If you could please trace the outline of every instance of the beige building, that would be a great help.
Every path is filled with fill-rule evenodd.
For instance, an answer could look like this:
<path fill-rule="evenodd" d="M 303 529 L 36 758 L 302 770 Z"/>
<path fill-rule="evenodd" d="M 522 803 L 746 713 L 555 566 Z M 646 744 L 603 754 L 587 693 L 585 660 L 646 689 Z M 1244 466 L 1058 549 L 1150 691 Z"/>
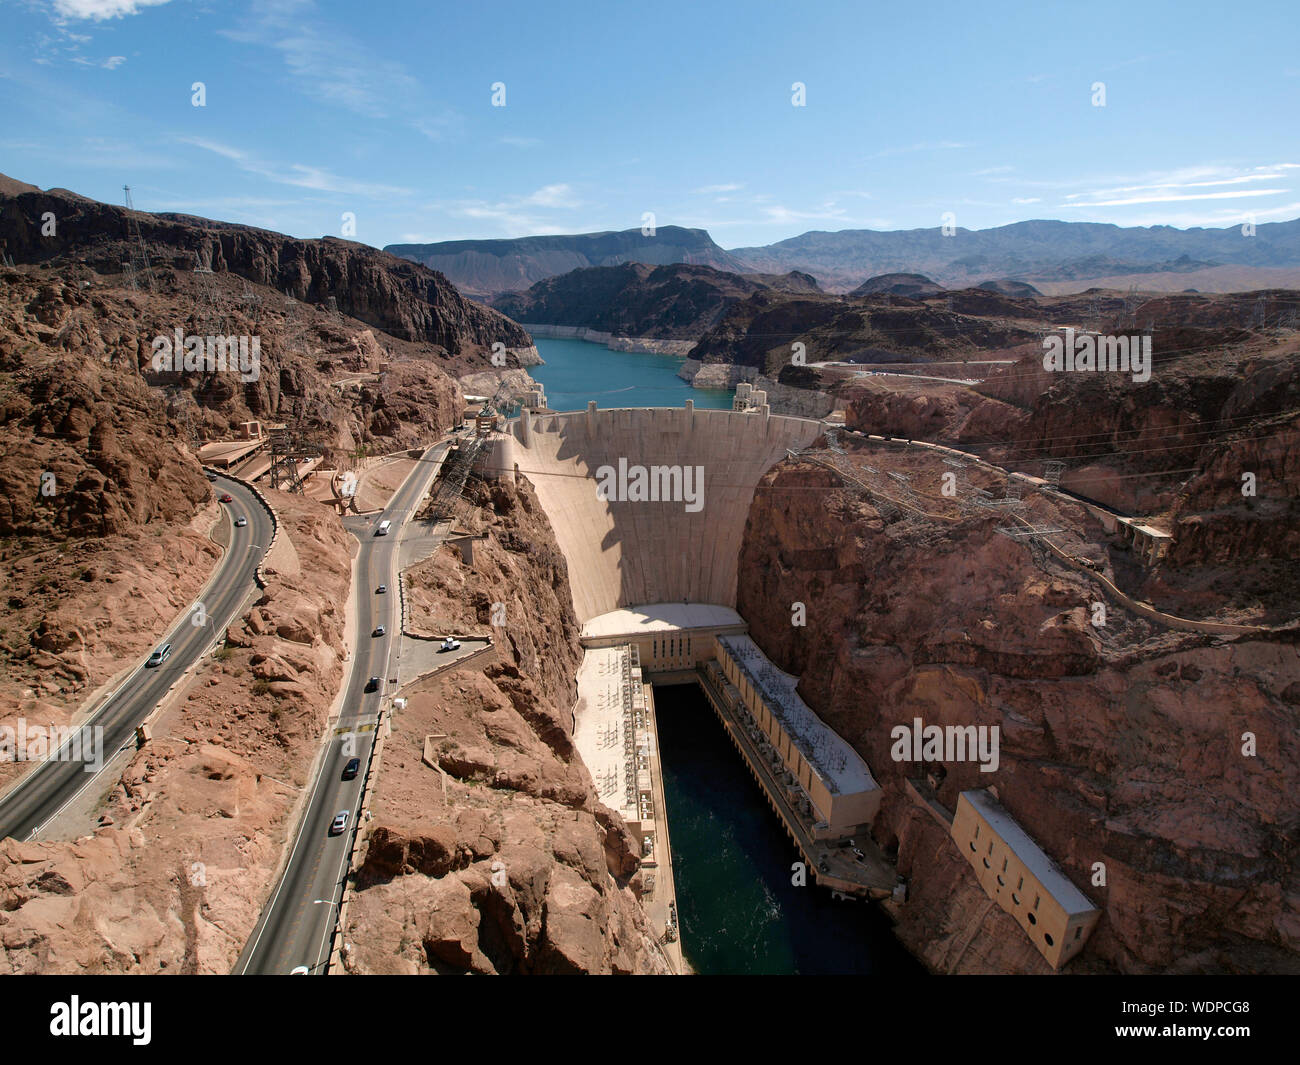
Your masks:
<path fill-rule="evenodd" d="M 1081 951 L 1102 914 L 986 790 L 969 790 L 961 793 L 950 833 L 964 857 L 970 862 L 983 889 L 1001 908 L 1015 918 L 1047 961 L 1057 970 Z"/>
<path fill-rule="evenodd" d="M 801 789 L 816 814 L 813 839 L 830 839 L 852 835 L 870 824 L 880 807 L 881 791 L 865 762 L 856 751 L 810 709 L 796 691 L 797 679 L 774 666 L 747 634 L 716 637 L 717 657 L 726 680 L 731 683 L 764 739 L 778 754 L 788 774 Z"/>
<path fill-rule="evenodd" d="M 590 648 L 630 644 L 636 648 L 641 666 L 648 679 L 661 683 L 680 681 L 694 682 L 696 669 L 715 657 L 715 640 L 718 635 L 741 634 L 747 631 L 747 625 L 737 612 L 730 608 L 717 605 L 679 602 L 650 604 L 615 610 L 588 620 L 581 628 L 582 646 Z"/>

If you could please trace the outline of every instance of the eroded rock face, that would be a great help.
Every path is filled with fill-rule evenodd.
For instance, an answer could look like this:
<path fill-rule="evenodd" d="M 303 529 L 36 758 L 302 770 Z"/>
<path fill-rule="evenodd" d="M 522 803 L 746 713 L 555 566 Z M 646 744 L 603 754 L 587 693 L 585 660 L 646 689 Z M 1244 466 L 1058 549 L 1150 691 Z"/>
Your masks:
<path fill-rule="evenodd" d="M 446 547 L 408 573 L 413 628 L 491 634 L 497 646 L 494 658 L 433 675 L 410 686 L 399 726 L 386 743 L 366 855 L 349 911 L 349 967 L 358 972 L 602 973 L 667 971 L 636 897 L 637 847 L 618 815 L 601 805 L 571 740 L 575 674 L 581 657 L 565 566 L 531 486 L 502 481 L 485 491 L 468 522 L 488 535 L 475 544 L 475 566 L 466 567 L 455 550 Z M 505 604 L 506 626 L 491 626 L 491 604 Z"/>
<path fill-rule="evenodd" d="M 1112 606 L 1104 630 L 1088 623 L 1096 590 L 1074 571 L 1035 559 L 1027 548 L 993 533 L 994 521 L 972 520 L 941 535 L 900 531 L 867 502 L 827 482 L 824 492 L 786 490 L 824 474 L 786 462 L 769 473 L 755 493 L 742 552 L 737 604 L 755 638 L 779 666 L 801 676 L 800 691 L 809 704 L 863 755 L 886 794 L 872 835 L 884 846 L 898 845 L 899 871 L 910 878 L 909 901 L 897 910 L 902 941 L 934 970 L 1035 973 L 1047 967 L 1009 916 L 992 907 L 943 829 L 907 797 L 903 782 L 924 769 L 891 759 L 891 728 L 921 718 L 926 724 L 998 726 L 1001 736 L 999 769 L 985 774 L 972 762 L 950 764 L 939 797 L 951 810 L 961 789 L 996 786 L 1003 805 L 1105 913 L 1084 954 L 1070 966 L 1081 971 L 1294 971 L 1300 968 L 1300 884 L 1290 842 L 1298 830 L 1294 795 L 1300 782 L 1296 725 L 1300 656 L 1293 633 L 1225 641 L 1158 630 Z M 807 627 L 791 626 L 791 602 L 807 604 Z M 1241 755 L 1245 733 L 1254 735 L 1258 756 Z M 1106 887 L 1092 885 L 1096 862 L 1105 863 Z"/>
<path fill-rule="evenodd" d="M 115 785 L 95 834 L 74 841 L 0 842 L 0 973 L 229 973 L 270 894 L 301 786 L 305 785 L 343 670 L 343 620 L 338 605 L 346 601 L 350 569 L 350 543 L 337 518 L 318 504 L 286 493 L 268 492 L 283 522 L 279 535 L 293 542 L 304 572 L 291 576 L 268 569 L 269 584 L 252 610 L 231 627 L 231 650 L 204 662 L 178 707 L 158 718 L 152 741 L 133 756 Z M 253 665 L 254 659 L 277 665 L 287 679 L 268 683 Z"/>
<path fill-rule="evenodd" d="M 107 273 L 119 273 L 121 263 L 133 258 L 131 223 L 137 224 L 153 263 L 164 273 L 171 269 L 189 272 L 199 260 L 218 273 L 228 272 L 278 292 L 287 291 L 297 299 L 317 304 L 333 296 L 340 311 L 403 340 L 436 344 L 455 354 L 474 347 L 487 354 L 496 341 L 510 348 L 531 346 L 527 333 L 498 312 L 464 298 L 442 274 L 368 246 L 335 238 L 300 240 L 265 230 L 187 216 L 134 212 L 67 193 L 52 191 L 0 195 L 0 241 L 18 262 L 44 263 L 75 258 Z M 42 237 L 40 219 L 48 211 L 58 219 L 57 235 Z"/>

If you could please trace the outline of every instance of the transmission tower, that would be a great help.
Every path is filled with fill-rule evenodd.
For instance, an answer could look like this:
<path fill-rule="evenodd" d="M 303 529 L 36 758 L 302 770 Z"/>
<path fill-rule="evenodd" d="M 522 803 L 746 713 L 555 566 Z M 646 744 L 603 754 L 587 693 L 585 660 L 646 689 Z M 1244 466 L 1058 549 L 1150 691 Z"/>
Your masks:
<path fill-rule="evenodd" d="M 1261 295 L 1256 301 L 1253 308 L 1250 325 L 1253 327 L 1263 328 L 1266 322 L 1266 304 L 1265 297 Z"/>
<path fill-rule="evenodd" d="M 1065 463 L 1059 460 L 1046 460 L 1044 464 L 1043 480 L 1053 488 L 1059 488 L 1061 476 L 1065 468 Z"/>
<path fill-rule="evenodd" d="M 135 211 L 129 185 L 123 185 L 125 204 L 128 215 L 128 225 L 133 245 L 128 276 L 133 289 L 138 289 L 138 278 L 142 273 L 151 294 L 156 294 L 156 286 L 147 250 Z"/>
<path fill-rule="evenodd" d="M 1136 314 L 1140 301 L 1136 284 L 1132 284 L 1124 301 L 1123 318 L 1123 325 L 1136 327 Z"/>

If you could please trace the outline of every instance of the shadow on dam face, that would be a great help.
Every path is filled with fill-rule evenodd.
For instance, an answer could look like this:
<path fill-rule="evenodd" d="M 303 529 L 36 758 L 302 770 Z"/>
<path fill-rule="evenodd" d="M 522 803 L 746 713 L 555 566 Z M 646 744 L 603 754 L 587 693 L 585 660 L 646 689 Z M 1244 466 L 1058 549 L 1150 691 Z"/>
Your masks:
<path fill-rule="evenodd" d="M 568 565 L 575 610 L 580 623 L 623 606 L 683 601 L 735 606 L 739 549 L 757 481 L 790 450 L 809 446 L 822 432 L 821 422 L 798 418 L 687 408 L 629 408 L 566 413 L 524 412 L 514 424 L 514 462 L 535 487 Z M 651 500 L 638 493 L 672 485 L 690 490 L 665 492 L 675 498 Z"/>

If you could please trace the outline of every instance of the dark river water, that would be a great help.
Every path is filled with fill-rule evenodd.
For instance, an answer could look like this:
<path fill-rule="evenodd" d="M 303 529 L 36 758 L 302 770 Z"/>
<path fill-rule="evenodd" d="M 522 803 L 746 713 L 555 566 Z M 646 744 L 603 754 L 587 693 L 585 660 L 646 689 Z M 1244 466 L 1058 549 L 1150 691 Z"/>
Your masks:
<path fill-rule="evenodd" d="M 793 887 L 791 865 L 801 858 L 699 689 L 695 685 L 655 686 L 654 693 L 683 949 L 690 966 L 701 974 L 855 974 L 924 975 L 924 970 L 895 940 L 887 917 L 872 904 L 833 900 L 830 891 L 812 885 Z"/>

